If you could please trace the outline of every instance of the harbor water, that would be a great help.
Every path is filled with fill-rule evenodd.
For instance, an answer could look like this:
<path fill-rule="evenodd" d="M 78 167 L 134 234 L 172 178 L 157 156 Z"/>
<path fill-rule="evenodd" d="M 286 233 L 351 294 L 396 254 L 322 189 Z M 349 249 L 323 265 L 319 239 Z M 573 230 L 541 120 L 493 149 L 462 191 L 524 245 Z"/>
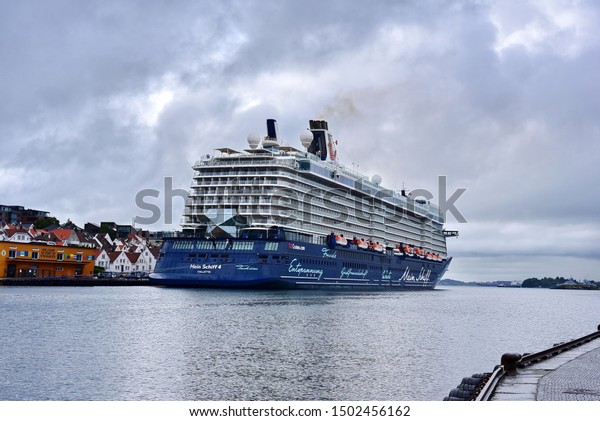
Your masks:
<path fill-rule="evenodd" d="M 432 291 L 391 292 L 249 291 L 139 287 L 0 287 L 0 400 L 418 400 L 440 400 L 467 375 L 492 370 L 504 352 L 533 352 L 595 331 L 600 321 L 600 291 L 585 291 L 476 287 L 440 287 Z"/>

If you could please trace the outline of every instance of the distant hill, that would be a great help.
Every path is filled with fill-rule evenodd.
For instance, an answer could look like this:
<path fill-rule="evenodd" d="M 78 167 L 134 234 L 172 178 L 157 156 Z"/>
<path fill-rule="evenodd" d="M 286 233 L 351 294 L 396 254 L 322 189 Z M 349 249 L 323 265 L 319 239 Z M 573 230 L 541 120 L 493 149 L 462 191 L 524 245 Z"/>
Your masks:
<path fill-rule="evenodd" d="M 600 283 L 595 281 L 589 280 L 577 281 L 573 279 L 569 279 L 561 277 L 552 278 L 548 277 L 542 278 L 529 278 L 523 281 L 522 287 L 527 288 L 556 288 L 560 286 L 570 286 L 571 288 L 579 286 L 591 285 L 592 286 L 600 286 Z"/>
<path fill-rule="evenodd" d="M 520 283 L 516 283 L 512 281 L 499 281 L 477 282 L 466 282 L 458 280 L 450 279 L 442 279 L 437 285 L 456 286 L 467 286 L 494 287 L 503 286 L 507 287 L 512 286 L 519 286 Z"/>
<path fill-rule="evenodd" d="M 438 285 L 447 286 L 469 286 L 492 287 L 511 287 L 534 288 L 550 288 L 573 289 L 595 289 L 594 287 L 600 288 L 600 282 L 589 280 L 578 281 L 561 277 L 551 278 L 545 277 L 543 278 L 529 278 L 522 281 L 501 281 L 479 282 L 466 282 L 458 280 L 446 278 L 441 280 Z"/>
<path fill-rule="evenodd" d="M 439 281 L 438 285 L 453 286 L 475 286 L 476 284 L 471 282 L 467 282 L 451 279 L 443 279 Z"/>

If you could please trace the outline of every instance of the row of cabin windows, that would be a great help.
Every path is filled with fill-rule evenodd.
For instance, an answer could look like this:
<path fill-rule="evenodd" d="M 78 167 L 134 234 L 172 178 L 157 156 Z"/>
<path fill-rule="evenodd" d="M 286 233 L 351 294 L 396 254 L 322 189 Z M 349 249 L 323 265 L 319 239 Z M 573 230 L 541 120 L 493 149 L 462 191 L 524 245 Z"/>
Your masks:
<path fill-rule="evenodd" d="M 332 267 L 337 265 L 337 261 L 330 260 L 312 259 L 299 259 L 300 263 L 307 265 L 312 265 L 324 267 L 322 266 L 328 266 Z"/>

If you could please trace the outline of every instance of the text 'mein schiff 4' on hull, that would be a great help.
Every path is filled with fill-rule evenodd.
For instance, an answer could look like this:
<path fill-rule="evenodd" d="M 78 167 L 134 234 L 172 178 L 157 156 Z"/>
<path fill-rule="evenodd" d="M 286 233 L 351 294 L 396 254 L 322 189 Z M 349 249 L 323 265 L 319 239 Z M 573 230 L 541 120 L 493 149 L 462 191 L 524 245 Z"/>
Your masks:
<path fill-rule="evenodd" d="M 268 119 L 266 136 L 248 135 L 249 148 L 240 151 L 225 147 L 217 149 L 214 156 L 204 155 L 193 167 L 195 172 L 182 219 L 183 235 L 165 239 L 151 282 L 156 285 L 194 287 L 291 288 L 434 289 L 452 259 L 447 255 L 446 237 L 458 235 L 456 231 L 444 231 L 442 215 L 436 205 L 414 198 L 403 189 L 399 192 L 383 187 L 379 176 L 367 177 L 342 165 L 337 158 L 337 143 L 329 132 L 328 123 L 322 120 L 310 120 L 308 129 L 300 135 L 301 149 L 286 145 L 280 141 L 276 120 Z"/>

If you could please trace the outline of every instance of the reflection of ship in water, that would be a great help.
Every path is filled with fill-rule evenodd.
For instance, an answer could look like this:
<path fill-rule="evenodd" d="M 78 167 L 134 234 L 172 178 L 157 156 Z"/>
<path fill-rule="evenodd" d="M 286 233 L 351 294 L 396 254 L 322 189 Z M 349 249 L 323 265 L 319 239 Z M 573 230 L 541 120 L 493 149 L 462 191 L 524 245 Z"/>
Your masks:
<path fill-rule="evenodd" d="M 404 189 L 398 192 L 382 187 L 380 176 L 367 177 L 340 164 L 337 158 L 337 141 L 333 140 L 326 121 L 310 120 L 308 129 L 299 136 L 305 151 L 280 143 L 276 120 L 267 120 L 267 136 L 248 135 L 249 148 L 242 151 L 221 147 L 215 156 L 206 155 L 193 166 L 195 172 L 182 221 L 184 237 L 166 238 L 151 282 L 158 285 L 177 286 L 251 287 L 309 288 L 322 287 L 401 288 L 434 288 L 450 263 L 446 248 L 446 237 L 459 235 L 456 231 L 443 231 L 443 218 L 437 207 L 427 201 L 412 198 Z"/>

